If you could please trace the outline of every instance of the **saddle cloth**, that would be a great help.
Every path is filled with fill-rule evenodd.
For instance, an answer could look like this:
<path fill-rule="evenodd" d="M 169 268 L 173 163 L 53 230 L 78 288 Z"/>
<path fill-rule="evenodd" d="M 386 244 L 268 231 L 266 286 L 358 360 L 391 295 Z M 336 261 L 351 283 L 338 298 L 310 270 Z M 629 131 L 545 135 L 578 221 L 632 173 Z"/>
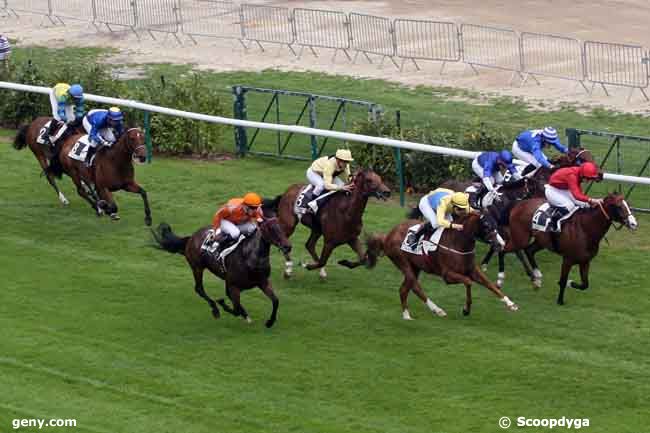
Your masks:
<path fill-rule="evenodd" d="M 71 150 L 69 151 L 68 156 L 72 159 L 83 162 L 86 160 L 87 155 L 90 145 L 88 135 L 83 135 L 75 144 Z M 91 163 L 95 161 L 93 156 L 93 160 Z"/>
<path fill-rule="evenodd" d="M 36 141 L 40 144 L 44 144 L 46 143 L 45 136 L 50 127 L 52 120 L 49 120 L 40 130 Z"/>
<path fill-rule="evenodd" d="M 545 232 L 552 231 L 552 227 L 549 226 L 553 218 L 554 210 L 555 208 L 551 206 L 549 202 L 545 202 L 537 208 L 533 216 L 531 224 L 531 228 L 536 231 Z M 563 222 L 567 220 L 580 208 L 576 207 L 564 218 Z"/>
<path fill-rule="evenodd" d="M 302 216 L 308 213 L 316 214 L 319 210 L 318 206 L 313 210 L 307 204 L 314 199 L 313 190 L 314 189 L 313 185 L 309 184 L 302 188 L 296 198 L 294 205 L 294 212 L 300 221 Z M 338 191 L 329 191 L 321 194 L 318 198 L 319 203 L 323 199 L 333 194 Z"/>
<path fill-rule="evenodd" d="M 201 246 L 201 251 L 214 258 L 218 261 L 225 267 L 225 258 L 233 252 L 246 237 L 242 234 L 241 234 L 235 243 L 222 251 L 220 252 L 219 243 L 215 240 L 221 231 L 220 229 L 216 230 L 210 229 L 206 234 L 205 238 Z"/>
<path fill-rule="evenodd" d="M 413 249 L 407 242 L 411 234 L 417 232 L 420 228 L 422 224 L 417 224 L 410 227 L 405 236 L 402 242 L 400 249 L 406 252 L 417 255 L 421 255 L 436 251 L 442 235 L 445 229 L 442 227 L 437 228 L 427 240 L 426 233 L 421 234 L 415 247 Z"/>

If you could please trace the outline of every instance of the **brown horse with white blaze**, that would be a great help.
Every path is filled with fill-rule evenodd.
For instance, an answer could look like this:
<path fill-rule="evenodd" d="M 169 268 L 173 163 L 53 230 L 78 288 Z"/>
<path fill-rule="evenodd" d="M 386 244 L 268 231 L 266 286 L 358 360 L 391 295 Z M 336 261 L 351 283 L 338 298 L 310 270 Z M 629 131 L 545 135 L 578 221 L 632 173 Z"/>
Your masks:
<path fill-rule="evenodd" d="M 622 194 L 612 193 L 607 196 L 602 203 L 591 208 L 579 210 L 569 219 L 563 222 L 561 233 L 550 233 L 533 230 L 532 225 L 533 216 L 540 205 L 544 203 L 545 199 L 535 198 L 518 203 L 512 210 L 510 216 L 510 238 L 506 245 L 504 252 L 524 250 L 535 275 L 534 285 L 540 288 L 542 281 L 542 274 L 535 259 L 535 254 L 542 249 L 550 250 L 560 255 L 563 259 L 559 284 L 558 304 L 563 305 L 566 286 L 570 283 L 571 287 L 581 290 L 586 290 L 589 286 L 588 274 L 591 261 L 597 256 L 600 242 L 615 221 L 631 230 L 637 230 L 638 224 Z M 571 269 L 576 264 L 580 266 L 581 284 L 568 281 L 568 276 Z"/>
<path fill-rule="evenodd" d="M 359 237 L 362 231 L 363 223 L 362 218 L 369 198 L 374 197 L 385 200 L 390 196 L 390 190 L 383 182 L 380 176 L 372 170 L 361 170 L 354 175 L 352 181 L 353 189 L 349 192 L 336 192 L 316 215 L 310 213 L 303 215 L 300 221 L 312 230 L 305 245 L 314 262 L 304 266 L 307 270 L 320 269 L 320 278 L 326 278 L 325 266 L 333 250 L 340 245 L 347 244 L 354 250 L 358 257 L 357 261 L 342 260 L 338 263 L 351 269 L 366 263 L 366 257 Z M 264 200 L 263 209 L 276 212 L 285 233 L 288 238 L 293 234 L 298 223 L 298 219 L 294 211 L 295 201 L 305 184 L 295 184 L 290 186 L 286 192 L 272 200 Z M 285 277 L 289 278 L 293 272 L 293 260 L 287 259 L 285 270 Z M 316 245 L 321 235 L 324 239 L 324 244 L 320 257 L 316 252 Z"/>
<path fill-rule="evenodd" d="M 436 251 L 419 255 L 401 250 L 401 245 L 410 227 L 421 221 L 415 220 L 408 220 L 397 225 L 386 235 L 374 235 L 367 240 L 368 252 L 368 267 L 374 267 L 378 257 L 385 254 L 402 273 L 404 277 L 400 290 L 400 296 L 403 320 L 412 320 L 407 303 L 409 292 L 413 291 L 428 308 L 435 314 L 442 317 L 446 316 L 446 312 L 427 297 L 418 280 L 421 271 L 439 276 L 448 284 L 464 284 L 466 289 L 466 299 L 463 311 L 464 315 L 470 315 L 472 302 L 471 287 L 474 282 L 481 284 L 497 295 L 510 311 L 518 311 L 518 306 L 507 297 L 479 268 L 475 262 L 475 241 L 481 230 L 482 220 L 481 216 L 475 213 L 458 218 L 457 223 L 463 225 L 463 231 L 444 230 Z M 492 242 L 496 243 L 496 226 L 492 235 Z"/>

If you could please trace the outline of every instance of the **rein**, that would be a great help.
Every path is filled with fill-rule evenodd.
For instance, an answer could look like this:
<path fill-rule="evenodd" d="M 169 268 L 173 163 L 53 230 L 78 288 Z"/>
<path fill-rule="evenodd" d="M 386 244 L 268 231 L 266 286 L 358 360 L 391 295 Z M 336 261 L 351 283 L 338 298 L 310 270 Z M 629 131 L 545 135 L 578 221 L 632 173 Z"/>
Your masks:
<path fill-rule="evenodd" d="M 607 212 L 602 203 L 599 203 L 599 208 L 608 221 L 611 221 L 611 223 L 615 230 L 618 231 L 622 229 L 625 225 L 621 223 L 617 226 L 613 221 L 609 214 Z"/>
<path fill-rule="evenodd" d="M 433 244 L 438 246 L 437 247 L 455 254 L 462 255 L 470 255 L 475 253 L 475 249 L 474 249 L 470 251 L 462 252 L 464 251 L 459 251 L 449 247 L 447 247 L 441 244 Z"/>

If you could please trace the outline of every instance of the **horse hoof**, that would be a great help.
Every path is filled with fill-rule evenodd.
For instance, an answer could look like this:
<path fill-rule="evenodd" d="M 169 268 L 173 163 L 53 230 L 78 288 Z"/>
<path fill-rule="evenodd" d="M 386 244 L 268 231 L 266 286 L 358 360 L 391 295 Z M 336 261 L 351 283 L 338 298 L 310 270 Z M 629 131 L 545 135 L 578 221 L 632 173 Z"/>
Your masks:
<path fill-rule="evenodd" d="M 112 213 L 114 214 L 110 214 L 110 216 L 111 220 L 115 221 L 119 221 L 120 220 L 120 216 L 116 213 Z"/>
<path fill-rule="evenodd" d="M 519 306 L 517 304 L 513 304 L 507 307 L 509 311 L 514 312 L 518 311 L 519 310 Z"/>
<path fill-rule="evenodd" d="M 251 316 L 246 316 L 245 319 L 248 324 L 252 324 L 253 322 L 251 318 L 249 317 Z"/>
<path fill-rule="evenodd" d="M 499 289 L 502 289 L 503 287 L 504 281 L 502 280 L 497 280 L 496 285 Z"/>
<path fill-rule="evenodd" d="M 563 305 L 565 304 L 563 300 L 558 300 L 557 303 L 559 305 Z"/>
<path fill-rule="evenodd" d="M 319 272 L 319 277 L 321 281 L 322 281 L 326 280 L 327 276 L 327 272 L 326 272 L 325 268 L 321 268 Z"/>
<path fill-rule="evenodd" d="M 463 308 L 462 312 L 464 317 L 465 316 L 469 316 L 470 314 L 470 310 L 469 310 L 465 308 Z"/>
<path fill-rule="evenodd" d="M 274 325 L 275 321 L 276 320 L 267 320 L 265 323 L 266 328 L 270 328 Z"/>
<path fill-rule="evenodd" d="M 481 269 L 483 272 L 487 272 L 488 270 L 488 266 L 487 264 L 483 264 L 481 265 Z"/>
<path fill-rule="evenodd" d="M 147 226 L 151 226 L 152 224 L 152 218 L 150 217 L 145 217 L 145 223 Z"/>
<path fill-rule="evenodd" d="M 283 274 L 284 279 L 287 280 L 291 279 L 292 277 L 292 273 L 290 272 L 286 272 L 286 270 Z"/>
<path fill-rule="evenodd" d="M 440 310 L 435 311 L 435 314 L 439 317 L 447 317 L 447 313 L 442 309 L 438 309 Z"/>
<path fill-rule="evenodd" d="M 541 288 L 542 286 L 542 280 L 538 279 L 534 279 L 533 282 L 533 286 L 536 290 Z"/>
<path fill-rule="evenodd" d="M 220 313 L 218 309 L 213 309 L 212 312 L 212 314 L 215 319 L 219 319 L 220 317 Z"/>

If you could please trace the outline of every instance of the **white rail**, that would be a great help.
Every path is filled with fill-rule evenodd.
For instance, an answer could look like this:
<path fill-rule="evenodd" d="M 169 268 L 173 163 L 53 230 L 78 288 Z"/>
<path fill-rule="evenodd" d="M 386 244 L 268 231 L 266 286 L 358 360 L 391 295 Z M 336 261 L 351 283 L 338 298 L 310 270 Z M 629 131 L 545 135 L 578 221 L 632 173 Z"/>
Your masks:
<path fill-rule="evenodd" d="M 136 109 L 156 113 L 202 121 L 237 126 L 265 129 L 269 130 L 319 136 L 351 141 L 366 143 L 424 152 L 440 154 L 449 156 L 473 159 L 480 153 L 476 152 L 419 143 L 365 135 L 318 129 L 300 126 L 267 123 L 235 119 L 224 117 L 208 115 L 167 108 L 143 103 L 137 101 L 120 99 L 89 94 L 85 94 L 86 100 Z M 49 94 L 51 88 L 26 85 L 0 81 L 0 88 L 12 90 L 45 94 Z M 650 178 L 615 174 L 605 172 L 604 179 L 624 183 L 650 185 Z"/>

